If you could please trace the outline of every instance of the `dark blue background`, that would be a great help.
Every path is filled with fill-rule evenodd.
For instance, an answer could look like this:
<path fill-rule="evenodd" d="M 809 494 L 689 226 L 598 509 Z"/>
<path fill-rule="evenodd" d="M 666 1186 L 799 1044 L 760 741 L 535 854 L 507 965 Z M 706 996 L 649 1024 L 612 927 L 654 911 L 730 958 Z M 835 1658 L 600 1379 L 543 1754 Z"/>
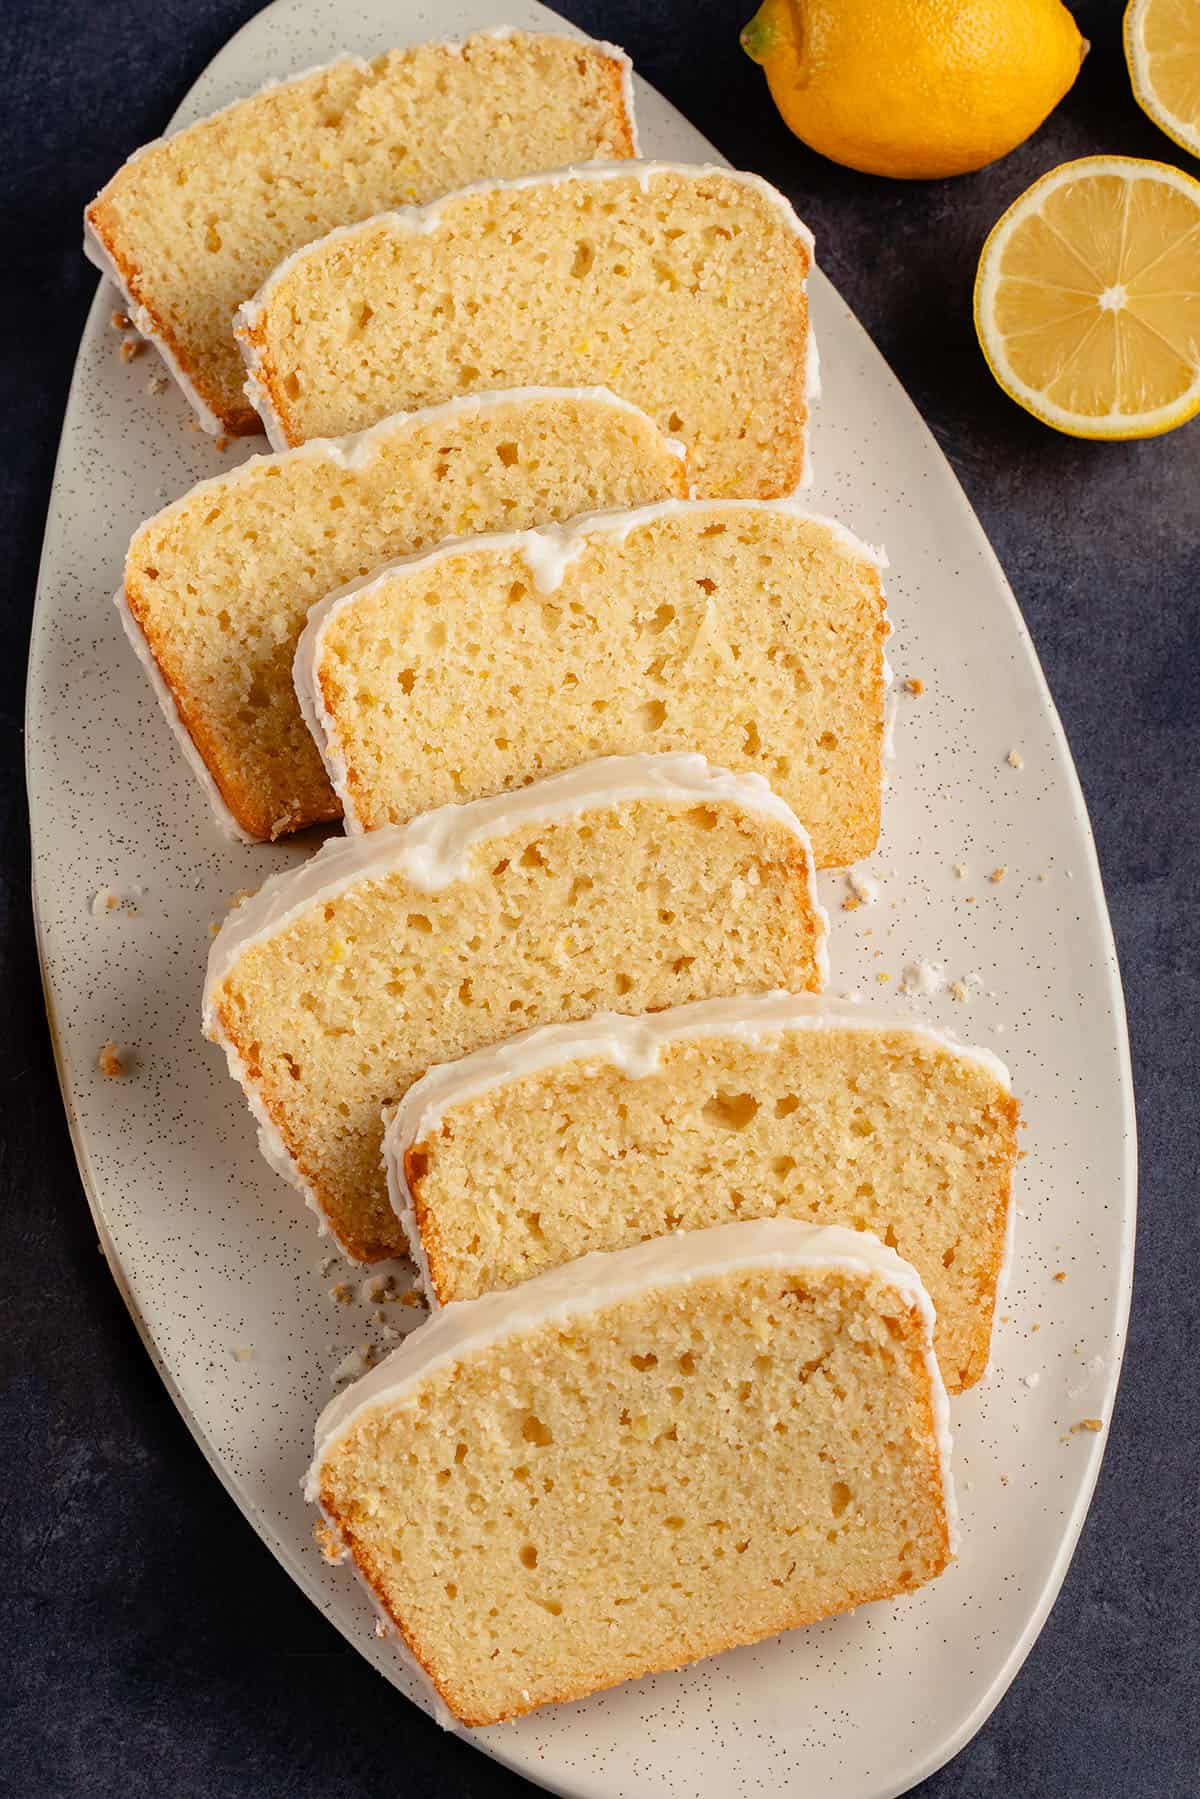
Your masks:
<path fill-rule="evenodd" d="M 1074 750 L 1093 817 L 1125 978 L 1138 1091 L 1143 1165 L 1138 1272 L 1127 1362 L 1096 1502 L 1057 1608 L 1006 1701 L 962 1756 L 920 1790 L 931 1799 L 1179 1799 L 1200 1793 L 1197 1284 L 1200 829 L 1200 422 L 1146 444 L 1088 445 L 1050 434 L 994 388 L 972 336 L 970 291 L 979 245 L 1002 209 L 1036 176 L 1068 157 L 1111 150 L 1199 168 L 1140 115 L 1128 93 L 1116 0 L 1074 6 L 1093 48 L 1074 90 L 1035 138 L 995 168 L 950 183 L 894 185 L 841 170 L 807 153 L 781 126 L 735 37 L 752 0 L 560 0 L 564 13 L 627 46 L 638 65 L 730 158 L 784 187 L 816 231 L 822 262 L 922 408 L 990 534 L 1024 609 Z M 255 10 L 254 0 L 6 0 L 0 14 L 0 181 L 3 257 L 0 411 L 5 627 L 0 665 L 0 1018 L 8 1040 L 0 1075 L 0 1791 L 29 1799 L 164 1796 L 186 1799 L 363 1799 L 369 1795 L 512 1795 L 530 1790 L 404 1705 L 295 1590 L 213 1479 L 156 1378 L 106 1273 L 74 1167 L 51 1064 L 29 915 L 21 718 L 25 650 L 45 507 L 75 346 L 96 279 L 79 254 L 79 209 L 133 147 L 157 133 L 205 63 Z"/>

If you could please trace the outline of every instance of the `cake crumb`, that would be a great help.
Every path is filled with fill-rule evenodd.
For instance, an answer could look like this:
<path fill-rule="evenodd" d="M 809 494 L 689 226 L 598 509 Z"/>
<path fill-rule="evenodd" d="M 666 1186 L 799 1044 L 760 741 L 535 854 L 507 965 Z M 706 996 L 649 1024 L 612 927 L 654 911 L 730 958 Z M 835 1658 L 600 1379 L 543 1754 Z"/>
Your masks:
<path fill-rule="evenodd" d="M 169 378 L 161 372 L 150 376 L 145 385 L 145 392 L 151 396 L 157 396 L 167 391 L 170 384 Z"/>
<path fill-rule="evenodd" d="M 991 871 L 988 878 L 991 883 L 997 884 L 1005 878 L 1006 872 L 1006 867 L 1001 864 Z"/>
<path fill-rule="evenodd" d="M 977 903 L 977 896 L 973 895 L 967 895 L 965 898 L 965 904 L 973 904 Z"/>
<path fill-rule="evenodd" d="M 345 1281 L 334 1284 L 329 1290 L 329 1296 L 336 1304 L 343 1305 L 351 1304 L 355 1297 L 355 1289 L 352 1283 Z"/>
<path fill-rule="evenodd" d="M 388 1634 L 388 1627 L 385 1621 L 381 1616 L 375 1619 L 374 1628 L 374 1634 L 377 1639 L 385 1639 Z"/>
<path fill-rule="evenodd" d="M 1040 1331 L 1042 1327 L 1040 1322 L 1035 1322 L 1030 1327 L 1031 1334 L 1035 1334 Z"/>
<path fill-rule="evenodd" d="M 345 1546 L 330 1526 L 322 1519 L 318 1519 L 313 1526 L 313 1537 L 326 1561 L 331 1564 L 336 1564 L 345 1560 L 348 1553 Z"/>
<path fill-rule="evenodd" d="M 871 905 L 877 901 L 880 890 L 878 882 L 867 873 L 851 869 L 847 874 L 846 879 L 852 895 L 865 905 Z"/>
<path fill-rule="evenodd" d="M 953 873 L 957 879 L 965 879 L 968 874 L 968 866 L 964 863 L 953 864 Z"/>
<path fill-rule="evenodd" d="M 1000 1485 L 1007 1487 L 1011 1478 L 1007 1475 L 1000 1475 Z"/>
<path fill-rule="evenodd" d="M 215 447 L 218 453 L 222 453 L 228 448 L 230 440 L 226 435 L 218 435 L 215 440 Z"/>
<path fill-rule="evenodd" d="M 1014 769 L 1019 770 L 1024 767 L 1024 757 L 1018 749 L 1014 748 L 1008 752 L 1006 759 L 1008 766 Z"/>
<path fill-rule="evenodd" d="M 389 1274 L 368 1276 L 360 1285 L 360 1298 L 364 1304 L 380 1306 L 395 1302 L 397 1295 L 395 1276 Z"/>
<path fill-rule="evenodd" d="M 126 1062 L 115 1043 L 110 1040 L 102 1046 L 97 1059 L 97 1066 L 102 1075 L 108 1078 L 117 1078 L 125 1075 L 127 1071 Z"/>
<path fill-rule="evenodd" d="M 846 912 L 851 912 L 855 911 L 861 907 L 863 903 L 857 896 L 850 894 L 845 897 L 842 902 L 842 910 Z"/>
<path fill-rule="evenodd" d="M 1033 1390 L 1039 1385 L 1041 1377 L 1040 1373 L 1035 1371 L 1023 1377 L 1023 1383 L 1026 1388 Z"/>
<path fill-rule="evenodd" d="M 924 693 L 925 689 L 925 683 L 921 678 L 915 677 L 909 677 L 905 682 L 906 691 L 910 694 L 917 697 Z"/>
<path fill-rule="evenodd" d="M 1093 1417 L 1080 1420 L 1070 1427 L 1071 1435 L 1084 1431 L 1095 1433 L 1101 1432 L 1104 1428 L 1103 1419 Z"/>
<path fill-rule="evenodd" d="M 234 1344 L 231 1352 L 234 1360 L 240 1363 L 246 1363 L 254 1358 L 254 1349 L 252 1345 L 240 1345 Z"/>
<path fill-rule="evenodd" d="M 420 1291 L 415 1287 L 410 1287 L 399 1296 L 399 1304 L 408 1307 L 420 1307 L 423 1303 L 423 1297 Z"/>
<path fill-rule="evenodd" d="M 124 312 L 120 310 L 113 310 L 110 315 L 110 325 L 115 330 L 123 332 L 132 329 L 132 319 Z"/>
<path fill-rule="evenodd" d="M 120 345 L 120 355 L 122 362 L 126 363 L 130 362 L 142 354 L 146 348 L 145 340 L 138 338 L 125 338 Z"/>
<path fill-rule="evenodd" d="M 1058 1270 L 1053 1276 L 1054 1282 L 1061 1284 L 1066 1282 L 1067 1278 L 1066 1270 Z"/>
<path fill-rule="evenodd" d="M 889 983 L 892 977 L 889 973 L 882 971 L 878 971 L 876 977 L 878 983 Z"/>
<path fill-rule="evenodd" d="M 901 990 L 909 996 L 931 996 L 943 990 L 946 985 L 946 972 L 943 964 L 921 961 L 906 968 L 901 981 Z"/>
<path fill-rule="evenodd" d="M 118 909 L 121 903 L 119 896 L 110 890 L 99 890 L 93 897 L 90 908 L 93 916 L 101 916 L 106 913 Z"/>
<path fill-rule="evenodd" d="M 970 987 L 964 979 L 957 979 L 950 984 L 949 990 L 953 999 L 960 1003 L 966 1004 L 970 1002 Z"/>

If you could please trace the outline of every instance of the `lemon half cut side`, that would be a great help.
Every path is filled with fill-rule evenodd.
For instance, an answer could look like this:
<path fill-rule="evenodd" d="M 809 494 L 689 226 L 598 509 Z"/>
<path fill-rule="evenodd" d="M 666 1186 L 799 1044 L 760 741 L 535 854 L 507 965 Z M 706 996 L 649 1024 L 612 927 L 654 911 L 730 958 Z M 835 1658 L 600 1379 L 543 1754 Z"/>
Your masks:
<path fill-rule="evenodd" d="M 1108 439 L 1147 437 L 1169 431 L 1200 412 L 1200 182 L 1165 164 L 1131 158 L 1098 156 L 1063 164 L 1036 182 L 1003 215 L 984 244 L 976 281 L 974 302 L 976 331 L 992 373 L 1009 396 L 1045 423 L 1072 436 Z"/>
<path fill-rule="evenodd" d="M 1130 0 L 1124 19 L 1124 49 L 1135 99 L 1150 119 L 1179 145 L 1200 158 L 1200 0 Z"/>

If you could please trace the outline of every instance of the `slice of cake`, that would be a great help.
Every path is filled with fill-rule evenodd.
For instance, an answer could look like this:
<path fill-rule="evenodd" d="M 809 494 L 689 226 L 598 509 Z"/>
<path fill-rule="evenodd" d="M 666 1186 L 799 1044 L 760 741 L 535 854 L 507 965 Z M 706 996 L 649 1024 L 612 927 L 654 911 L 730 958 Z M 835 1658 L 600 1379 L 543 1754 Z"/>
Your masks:
<path fill-rule="evenodd" d="M 886 620 L 877 555 L 830 521 L 806 515 L 795 501 L 667 501 L 656 506 L 439 548 L 358 583 L 313 609 L 296 654 L 295 681 L 300 703 L 353 830 L 370 830 L 447 801 L 497 792 L 596 756 L 694 748 L 727 768 L 759 771 L 805 823 L 818 867 L 852 863 L 874 849 L 880 825 Z"/>
<path fill-rule="evenodd" d="M 224 826 L 250 841 L 268 839 L 338 816 L 341 810 L 297 705 L 292 683 L 293 651 L 311 604 L 332 590 L 392 559 L 455 536 L 507 527 L 522 528 L 600 507 L 633 505 L 687 491 L 682 452 L 639 410 L 600 389 L 532 389 L 478 395 L 389 420 L 346 440 L 319 440 L 282 455 L 253 458 L 231 473 L 202 483 L 142 526 L 130 543 L 120 603 L 126 628 L 142 660 L 151 666 L 169 721 L 199 764 Z"/>
<path fill-rule="evenodd" d="M 808 835 L 761 778 L 712 770 L 699 755 L 603 759 L 508 795 L 427 813 L 406 826 L 329 842 L 305 864 L 270 880 L 226 919 L 210 951 L 204 1015 L 206 1034 L 222 1045 L 262 1127 L 260 1140 L 269 1159 L 297 1185 L 352 1258 L 369 1261 L 406 1251 L 406 1236 L 390 1205 L 381 1160 L 382 1114 L 431 1064 L 458 1057 L 523 1027 L 587 1016 L 600 1007 L 647 1011 L 718 993 L 823 985 L 826 919 L 816 899 Z"/>
<path fill-rule="evenodd" d="M 644 1018 L 608 1015 L 528 1032 L 427 1073 L 400 1102 L 386 1132 L 385 1151 L 392 1203 L 413 1244 L 432 1304 L 460 1300 L 516 1284 L 589 1251 L 618 1249 L 656 1235 L 743 1219 L 784 1216 L 873 1232 L 915 1265 L 937 1308 L 937 1353 L 950 1391 L 968 1387 L 984 1373 L 1006 1242 L 1018 1110 L 1004 1065 L 986 1051 L 964 1048 L 931 1027 L 844 1010 L 814 998 L 778 992 L 704 1001 Z"/>
<path fill-rule="evenodd" d="M 640 406 L 688 446 L 692 484 L 697 494 L 772 497 L 792 492 L 803 476 L 810 358 L 806 284 L 813 242 L 784 197 L 758 177 L 718 168 L 618 162 L 509 181 L 484 181 L 426 206 L 388 213 L 330 235 L 286 260 L 239 313 L 236 329 L 251 374 L 247 388 L 276 447 L 367 426 L 386 413 L 485 388 L 544 382 L 602 382 Z"/>
<path fill-rule="evenodd" d="M 442 1310 L 321 1414 L 307 1489 L 403 1644 L 458 1721 L 481 1727 L 913 1589 L 941 1573 L 956 1550 L 947 1399 L 931 1346 L 932 1306 L 915 1270 L 869 1235 L 773 1219 L 684 1234 L 573 1262 L 526 1285 Z"/>
<path fill-rule="evenodd" d="M 625 158 L 636 154 L 630 67 L 623 51 L 583 39 L 503 30 L 383 54 L 368 62 L 350 58 L 263 89 L 206 119 L 134 153 L 85 211 L 85 251 L 122 292 L 136 328 L 154 342 L 207 430 L 249 434 L 262 427 L 243 390 L 245 375 L 231 331 L 233 314 L 284 256 L 332 229 L 411 201 L 421 202 L 486 175 L 512 175 L 594 158 Z"/>

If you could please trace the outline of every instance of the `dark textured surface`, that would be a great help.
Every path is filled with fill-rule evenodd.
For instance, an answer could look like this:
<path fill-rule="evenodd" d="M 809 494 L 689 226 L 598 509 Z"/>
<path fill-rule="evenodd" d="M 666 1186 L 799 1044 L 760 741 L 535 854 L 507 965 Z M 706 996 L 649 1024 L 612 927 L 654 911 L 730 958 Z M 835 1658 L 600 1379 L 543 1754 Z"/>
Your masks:
<path fill-rule="evenodd" d="M 1200 821 L 1200 424 L 1147 444 L 1093 446 L 1050 435 L 995 389 L 973 341 L 969 286 L 987 228 L 1031 179 L 1065 158 L 1103 150 L 1158 157 L 1200 171 L 1142 118 L 1128 94 L 1115 0 L 1074 7 L 1094 49 L 1073 92 L 1035 139 L 997 167 L 950 184 L 888 185 L 821 163 L 786 134 L 736 44 L 737 0 L 562 2 L 565 13 L 627 46 L 642 70 L 731 158 L 785 187 L 815 229 L 823 263 L 923 409 L 980 515 L 1019 596 L 1073 746 L 1093 818 L 1125 979 L 1138 1090 L 1143 1170 L 1136 1292 L 1126 1367 L 1097 1498 L 1057 1608 L 1013 1689 L 978 1738 L 920 1792 L 941 1799 L 1186 1799 L 1200 1792 L 1197 1240 Z M 0 1599 L 0 1791 L 28 1798 L 171 1795 L 186 1799 L 357 1799 L 384 1794 L 497 1796 L 531 1790 L 409 1709 L 308 1605 L 222 1493 L 154 1375 L 101 1261 L 70 1151 L 43 1021 L 30 919 L 21 765 L 23 664 L 43 520 L 74 349 L 96 279 L 79 256 L 79 208 L 127 151 L 158 131 L 204 63 L 254 10 L 253 0 L 30 1 L 5 7 L 0 173 L 9 275 L 3 293 L 0 491 L 8 567 L 0 689 L 3 942 L 0 1011 L 14 1033 L 0 1080 L 0 1189 L 5 1247 L 0 1270 L 0 1442 L 5 1569 Z"/>

